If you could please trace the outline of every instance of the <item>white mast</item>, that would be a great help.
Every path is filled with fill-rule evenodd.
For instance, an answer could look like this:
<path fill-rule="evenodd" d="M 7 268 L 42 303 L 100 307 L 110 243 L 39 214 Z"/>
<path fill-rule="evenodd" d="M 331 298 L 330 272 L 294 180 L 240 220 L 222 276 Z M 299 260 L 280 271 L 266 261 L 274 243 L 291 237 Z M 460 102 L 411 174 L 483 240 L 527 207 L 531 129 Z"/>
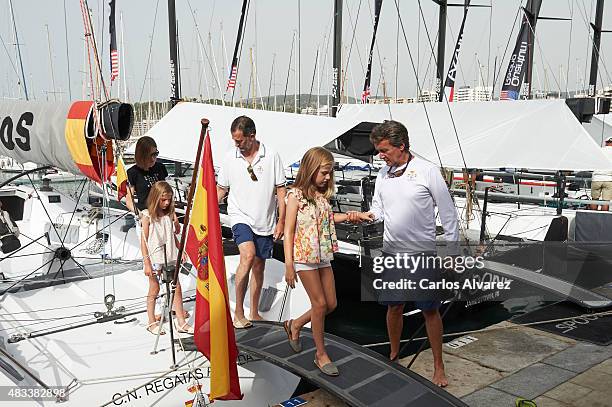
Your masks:
<path fill-rule="evenodd" d="M 119 77 L 119 93 L 123 84 L 123 101 L 128 101 L 127 82 L 127 78 L 125 66 L 125 52 L 124 37 L 124 33 L 123 16 L 121 11 L 120 14 L 120 25 L 121 47 L 121 71 Z"/>
<path fill-rule="evenodd" d="M 316 114 L 319 115 L 320 103 L 319 99 L 320 95 L 320 88 L 321 84 L 320 69 L 321 71 L 320 62 L 320 56 L 319 47 L 317 47 L 317 58 L 316 62 L 317 66 L 317 93 Z"/>
<path fill-rule="evenodd" d="M 50 66 L 50 70 L 52 85 L 52 89 L 51 93 L 53 94 L 53 100 L 57 102 L 56 94 L 55 79 L 53 66 L 52 53 L 50 41 L 49 29 L 48 24 L 45 24 L 46 33 L 48 45 L 49 60 Z"/>
<path fill-rule="evenodd" d="M 219 88 L 220 98 L 221 100 L 223 105 L 225 105 L 223 91 L 219 77 L 218 70 L 218 68 L 214 51 L 212 44 L 211 34 L 209 31 L 208 36 L 209 42 L 209 46 L 213 61 L 214 69 L 214 73 L 216 76 L 217 87 Z"/>

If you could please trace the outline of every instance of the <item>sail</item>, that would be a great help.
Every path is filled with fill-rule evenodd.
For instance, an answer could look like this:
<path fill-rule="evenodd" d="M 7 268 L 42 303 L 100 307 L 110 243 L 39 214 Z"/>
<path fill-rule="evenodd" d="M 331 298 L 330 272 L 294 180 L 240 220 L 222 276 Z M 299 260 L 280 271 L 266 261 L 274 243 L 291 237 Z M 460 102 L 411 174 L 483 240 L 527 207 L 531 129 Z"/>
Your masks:
<path fill-rule="evenodd" d="M 0 102 L 0 155 L 10 157 L 21 163 L 32 162 L 42 165 L 50 165 L 75 174 L 82 174 L 97 182 L 108 179 L 114 171 L 114 162 L 112 138 L 125 140 L 129 137 L 133 122 L 133 110 L 131 105 L 116 103 L 110 103 L 96 111 L 94 101 L 87 101 L 48 103 L 25 101 Z M 94 123 L 98 118 L 102 119 L 102 131 L 107 135 L 106 139 L 96 132 Z"/>
<path fill-rule="evenodd" d="M 379 20 L 382 4 L 382 0 L 375 0 L 374 29 L 368 58 L 368 62 L 361 102 L 364 104 L 368 103 L 368 98 L 370 95 L 370 86 L 372 66 L 372 62 L 377 30 L 378 26 Z"/>
<path fill-rule="evenodd" d="M 232 59 L 232 64 L 230 70 L 226 91 L 235 89 L 236 82 L 237 78 L 238 64 L 239 54 L 244 25 L 245 16 L 247 11 L 248 0 L 243 0 L 241 15 L 238 30 L 234 51 Z"/>
<path fill-rule="evenodd" d="M 536 25 L 541 5 L 541 0 L 529 0 L 524 10 L 521 27 L 516 42 L 503 83 L 500 95 L 500 100 L 515 100 L 519 99 L 525 76 L 529 68 L 529 52 L 533 52 L 533 38 L 535 34 Z M 533 14 L 531 16 L 533 23 L 531 23 L 529 14 Z"/>
<path fill-rule="evenodd" d="M 459 33 L 458 34 L 457 41 L 453 55 L 446 78 L 444 86 L 444 93 L 440 93 L 440 101 L 443 101 L 445 96 L 449 102 L 454 102 L 454 92 L 457 69 L 458 60 L 462 43 L 465 24 L 468 12 L 469 6 L 470 1 L 467 1 L 466 4 L 463 18 Z"/>

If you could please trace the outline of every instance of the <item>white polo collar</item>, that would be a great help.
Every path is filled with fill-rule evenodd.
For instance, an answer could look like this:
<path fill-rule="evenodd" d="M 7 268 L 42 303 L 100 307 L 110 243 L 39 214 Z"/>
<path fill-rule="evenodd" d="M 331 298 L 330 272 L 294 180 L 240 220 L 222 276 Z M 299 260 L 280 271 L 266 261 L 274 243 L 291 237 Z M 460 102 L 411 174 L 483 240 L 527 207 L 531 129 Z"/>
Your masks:
<path fill-rule="evenodd" d="M 259 146 L 258 153 L 257 155 L 258 159 L 265 157 L 266 151 L 263 142 L 259 141 Z M 241 153 L 238 147 L 235 147 L 235 158 L 241 158 L 245 160 L 247 160 L 245 158 Z M 259 160 L 255 160 L 254 160 L 255 162 Z"/>

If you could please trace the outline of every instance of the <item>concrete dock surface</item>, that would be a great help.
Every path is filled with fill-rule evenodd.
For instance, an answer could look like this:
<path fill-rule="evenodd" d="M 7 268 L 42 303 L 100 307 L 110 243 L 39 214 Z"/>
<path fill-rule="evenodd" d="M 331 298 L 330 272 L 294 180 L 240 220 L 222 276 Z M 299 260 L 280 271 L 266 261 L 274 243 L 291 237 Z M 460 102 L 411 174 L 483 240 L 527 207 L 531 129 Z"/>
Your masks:
<path fill-rule="evenodd" d="M 446 371 L 449 381 L 447 391 L 460 398 L 468 405 L 476 407 L 514 407 L 518 397 L 534 400 L 538 407 L 612 407 L 612 345 L 600 346 L 567 338 L 561 336 L 508 322 L 503 322 L 489 327 L 486 331 L 471 334 L 443 346 Z M 329 407 L 346 406 L 343 402 L 323 390 L 302 395 L 311 407 Z M 428 379 L 433 375 L 432 353 L 427 349 L 420 354 L 410 369 Z M 412 355 L 399 361 L 404 367 L 413 359 Z"/>

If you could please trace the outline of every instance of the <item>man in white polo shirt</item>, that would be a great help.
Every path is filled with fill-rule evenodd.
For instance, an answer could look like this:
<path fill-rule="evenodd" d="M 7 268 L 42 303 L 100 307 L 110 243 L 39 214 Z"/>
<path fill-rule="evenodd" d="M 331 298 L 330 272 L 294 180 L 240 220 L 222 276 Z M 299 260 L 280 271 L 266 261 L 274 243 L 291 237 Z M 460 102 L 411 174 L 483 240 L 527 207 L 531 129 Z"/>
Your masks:
<path fill-rule="evenodd" d="M 286 183 L 282 161 L 277 153 L 256 139 L 256 128 L 252 119 L 246 116 L 240 116 L 234 120 L 231 126 L 231 134 L 236 147 L 227 152 L 221 165 L 217 180 L 218 199 L 221 201 L 229 191 L 228 208 L 234 239 L 239 248 L 240 260 L 236 273 L 236 306 L 233 325 L 237 328 L 247 328 L 253 325 L 244 315 L 244 301 L 250 271 L 252 275 L 250 290 L 250 320 L 262 320 L 258 310 L 259 300 L 263 283 L 263 276 L 266 259 L 272 257 L 273 241 L 281 238 L 284 230 Z M 276 218 L 278 205 L 278 223 Z"/>
<path fill-rule="evenodd" d="M 386 121 L 372 129 L 370 139 L 386 164 L 378 173 L 375 185 L 375 190 L 369 217 L 378 220 L 384 220 L 383 251 L 385 256 L 394 258 L 436 256 L 436 205 L 445 234 L 445 239 L 451 248 L 451 254 L 457 254 L 459 237 L 457 213 L 445 183 L 438 167 L 410 153 L 408 131 L 404 125 L 395 121 Z M 432 381 L 439 386 L 444 387 L 449 384 L 445 374 L 442 356 L 442 339 L 443 327 L 439 309 L 441 302 L 426 292 L 415 298 L 415 306 L 422 311 L 425 320 L 426 328 L 434 359 L 434 375 Z M 383 305 L 387 305 L 387 327 L 391 349 L 390 360 L 398 359 L 401 335 L 403 327 L 403 312 L 407 295 L 396 290 L 391 293 L 386 293 L 378 299 Z M 432 280 L 440 276 L 440 270 L 430 266 L 419 266 L 409 270 L 398 261 L 386 271 L 391 279 L 400 279 L 404 277 Z"/>

